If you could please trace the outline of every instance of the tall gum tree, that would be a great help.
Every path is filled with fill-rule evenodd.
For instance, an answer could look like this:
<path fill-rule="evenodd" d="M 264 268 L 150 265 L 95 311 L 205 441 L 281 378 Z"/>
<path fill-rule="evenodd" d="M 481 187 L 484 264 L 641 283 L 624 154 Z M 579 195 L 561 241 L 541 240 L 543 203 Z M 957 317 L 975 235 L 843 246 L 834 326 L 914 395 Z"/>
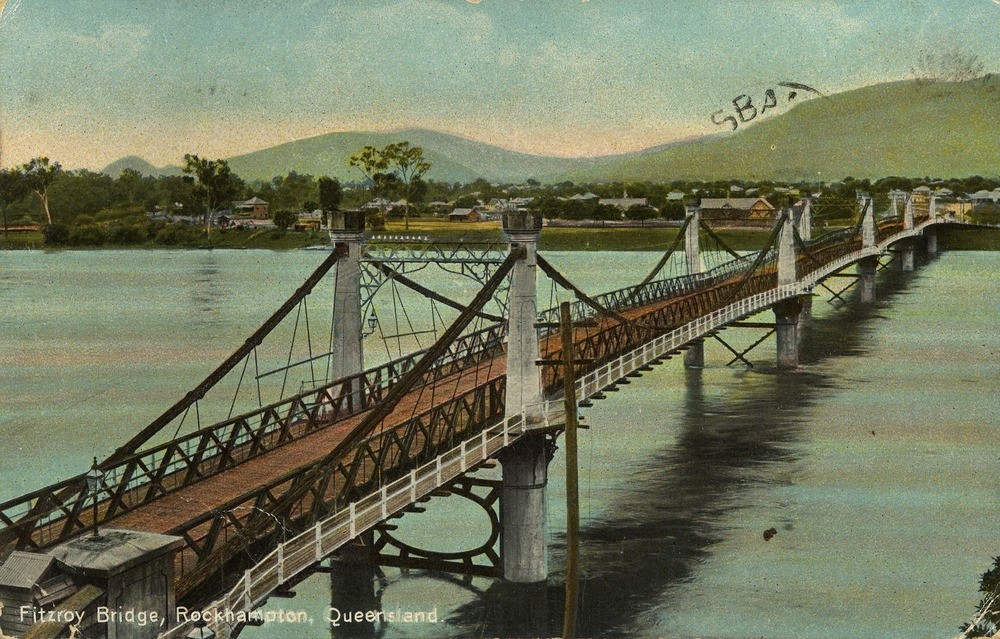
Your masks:
<path fill-rule="evenodd" d="M 20 171 L 29 190 L 36 195 L 45 215 L 47 225 L 53 224 L 48 199 L 48 190 L 57 175 L 63 171 L 59 162 L 51 163 L 48 157 L 41 156 L 32 159 L 21 167 Z"/>
<path fill-rule="evenodd" d="M 426 161 L 421 147 L 412 146 L 407 140 L 402 142 L 387 145 L 382 153 L 397 176 L 402 187 L 404 198 L 404 228 L 408 230 L 408 220 L 410 201 L 413 196 L 415 185 L 431 167 L 430 162 Z"/>
<path fill-rule="evenodd" d="M 238 177 L 232 173 L 227 161 L 222 159 L 214 160 L 209 160 L 193 154 L 185 154 L 183 172 L 196 178 L 207 208 L 205 215 L 206 235 L 210 232 L 211 221 L 213 213 L 224 203 L 231 201 L 238 191 L 241 183 Z"/>

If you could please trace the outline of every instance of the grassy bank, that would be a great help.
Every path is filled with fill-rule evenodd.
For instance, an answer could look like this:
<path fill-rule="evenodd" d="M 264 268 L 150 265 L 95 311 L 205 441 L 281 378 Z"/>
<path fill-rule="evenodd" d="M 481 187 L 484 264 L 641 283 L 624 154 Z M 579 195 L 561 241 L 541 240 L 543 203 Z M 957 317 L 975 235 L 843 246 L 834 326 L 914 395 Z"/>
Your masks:
<path fill-rule="evenodd" d="M 1000 250 L 1000 229 L 970 228 L 952 227 L 939 230 L 939 248 L 943 250 L 979 250 L 996 251 Z"/>
<path fill-rule="evenodd" d="M 667 249 L 675 240 L 679 229 L 666 227 L 601 228 L 564 227 L 545 227 L 542 232 L 540 249 L 551 251 L 653 251 Z M 173 243 L 151 242 L 135 245 L 104 244 L 99 246 L 72 246 L 64 248 L 96 249 L 137 248 L 201 248 L 286 250 L 325 244 L 329 241 L 326 232 L 281 231 L 276 229 L 260 231 L 231 229 L 214 231 L 208 239 L 203 233 L 193 232 L 177 236 Z M 385 230 L 373 234 L 391 237 L 406 235 L 428 237 L 435 241 L 445 243 L 470 242 L 495 242 L 503 240 L 498 222 L 456 222 L 417 219 L 411 220 L 409 230 L 404 230 L 402 221 L 390 221 Z M 1000 250 L 1000 230 L 976 228 L 948 228 L 939 230 L 940 245 L 943 250 Z M 764 230 L 723 230 L 718 233 L 728 245 L 737 250 L 755 250 L 761 248 L 770 233 Z M 0 250 L 32 249 L 45 248 L 42 233 L 18 233 L 0 237 Z"/>

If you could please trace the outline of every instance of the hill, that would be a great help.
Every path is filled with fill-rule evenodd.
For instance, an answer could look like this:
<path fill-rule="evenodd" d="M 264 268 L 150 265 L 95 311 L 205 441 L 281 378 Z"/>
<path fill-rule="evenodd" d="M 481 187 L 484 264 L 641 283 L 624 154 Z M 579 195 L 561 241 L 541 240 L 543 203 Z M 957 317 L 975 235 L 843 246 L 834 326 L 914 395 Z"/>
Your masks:
<path fill-rule="evenodd" d="M 336 132 L 295 141 L 237 156 L 228 159 L 233 171 L 245 179 L 267 179 L 293 171 L 315 175 L 327 175 L 344 180 L 356 180 L 361 176 L 347 166 L 347 159 L 365 145 L 380 147 L 390 143 L 406 140 L 423 149 L 426 158 L 433 166 L 426 177 L 439 181 L 470 182 L 478 178 L 499 182 L 520 182 L 531 177 L 544 181 L 582 169 L 592 164 L 593 160 L 579 160 L 540 156 L 517 152 L 453 135 L 422 129 L 411 129 L 388 133 L 368 132 Z"/>
<path fill-rule="evenodd" d="M 1000 77 L 987 77 L 960 83 L 921 81 L 904 81 L 874 85 L 800 103 L 784 114 L 772 116 L 734 132 L 652 152 L 606 160 L 565 176 L 576 181 L 697 179 L 702 180 L 746 179 L 794 181 L 798 180 L 835 181 L 848 176 L 874 178 L 890 175 L 952 177 L 1000 174 L 1000 148 L 996 129 L 1000 118 Z"/>
<path fill-rule="evenodd" d="M 145 176 L 151 176 L 156 177 L 174 175 L 179 175 L 182 173 L 180 167 L 170 166 L 166 166 L 162 168 L 158 168 L 141 158 L 136 156 L 126 156 L 104 167 L 100 172 L 117 179 L 123 170 L 132 169 Z"/>

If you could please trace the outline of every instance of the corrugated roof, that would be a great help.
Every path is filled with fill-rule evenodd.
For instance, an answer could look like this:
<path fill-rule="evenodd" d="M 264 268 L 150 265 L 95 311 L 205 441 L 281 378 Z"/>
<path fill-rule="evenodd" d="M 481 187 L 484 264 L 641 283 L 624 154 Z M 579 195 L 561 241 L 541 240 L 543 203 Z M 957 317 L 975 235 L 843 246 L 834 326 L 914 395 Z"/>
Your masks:
<path fill-rule="evenodd" d="M 54 558 L 46 554 L 32 553 L 21 551 L 14 551 L 0 567 L 0 586 L 24 588 L 32 588 L 52 564 Z"/>

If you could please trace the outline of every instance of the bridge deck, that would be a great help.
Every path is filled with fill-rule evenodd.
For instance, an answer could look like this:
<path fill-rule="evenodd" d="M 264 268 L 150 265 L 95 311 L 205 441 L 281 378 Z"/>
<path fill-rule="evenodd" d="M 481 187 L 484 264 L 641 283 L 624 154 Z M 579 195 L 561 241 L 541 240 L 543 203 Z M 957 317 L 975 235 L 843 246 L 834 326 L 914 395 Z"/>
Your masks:
<path fill-rule="evenodd" d="M 365 417 L 367 411 L 341 421 L 232 468 L 176 491 L 114 519 L 111 526 L 153 532 L 167 533 L 178 529 L 197 515 L 222 508 L 236 496 L 272 483 L 291 472 L 306 467 L 319 460 L 344 439 Z M 438 400 L 466 392 L 488 380 L 505 374 L 505 358 L 496 358 L 413 391 L 404 396 L 388 419 L 389 423 L 402 422 L 414 414 L 431 409 Z"/>

